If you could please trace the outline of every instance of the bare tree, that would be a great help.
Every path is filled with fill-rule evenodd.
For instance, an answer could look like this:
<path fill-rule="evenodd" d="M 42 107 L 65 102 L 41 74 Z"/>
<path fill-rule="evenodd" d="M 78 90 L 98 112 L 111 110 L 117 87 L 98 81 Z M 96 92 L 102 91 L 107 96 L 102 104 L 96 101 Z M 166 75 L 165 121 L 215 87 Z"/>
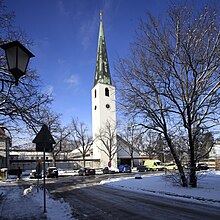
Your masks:
<path fill-rule="evenodd" d="M 41 121 L 42 123 L 47 125 L 56 143 L 55 144 L 53 147 L 52 156 L 53 154 L 53 163 L 55 167 L 56 165 L 56 161 L 60 154 L 61 153 L 67 153 L 71 151 L 72 149 L 73 151 L 72 146 L 70 143 L 70 135 L 71 133 L 70 128 L 66 126 L 62 127 L 61 123 L 60 118 L 61 115 L 54 112 L 49 109 L 45 109 L 40 112 L 39 118 L 41 118 Z"/>
<path fill-rule="evenodd" d="M 103 148 L 99 148 L 99 150 L 103 151 L 107 156 L 110 163 L 109 162 L 108 166 L 111 167 L 111 162 L 115 156 L 118 150 L 118 148 L 116 136 L 116 126 L 113 126 L 111 122 L 109 121 L 108 120 L 103 128 L 99 130 L 99 132 L 96 137 L 97 139 L 97 140 L 101 141 L 102 145 L 104 146 Z"/>
<path fill-rule="evenodd" d="M 172 5 L 168 12 L 167 20 L 155 19 L 152 15 L 148 14 L 148 21 L 141 21 L 139 32 L 136 42 L 133 44 L 130 57 L 120 60 L 119 64 L 116 69 L 120 76 L 121 84 L 119 86 L 121 93 L 121 101 L 128 113 L 139 117 L 139 121 L 145 128 L 157 131 L 163 135 L 178 167 L 182 185 L 183 187 L 188 185 L 186 176 L 182 167 L 180 158 L 175 147 L 173 137 L 177 137 L 180 130 L 186 134 L 189 151 L 188 152 L 190 164 L 190 180 L 189 184 L 193 187 L 197 187 L 196 168 L 195 143 L 199 127 L 207 128 L 206 129 L 216 125 L 218 121 L 220 99 L 219 92 L 220 84 L 219 61 L 219 39 L 220 41 L 218 8 L 205 7 L 195 13 L 187 4 L 178 6 Z"/>
<path fill-rule="evenodd" d="M 60 154 L 61 153 L 65 153 L 66 155 L 73 150 L 71 145 L 70 142 L 69 138 L 71 133 L 68 128 L 69 127 L 60 127 L 59 130 L 56 131 L 55 138 L 56 144 L 54 145 L 53 152 L 52 151 L 53 155 L 54 166 L 56 166 L 56 162 L 57 158 Z M 65 159 L 64 157 L 63 159 Z"/>
<path fill-rule="evenodd" d="M 212 149 L 214 145 L 214 138 L 211 132 L 208 132 L 202 129 L 201 129 L 199 133 L 196 138 L 195 145 L 195 153 L 196 161 L 198 161 L 208 157 L 210 152 Z"/>
<path fill-rule="evenodd" d="M 156 158 L 160 159 L 162 162 L 166 162 L 164 160 L 164 154 L 166 149 L 166 144 L 162 138 L 160 134 L 159 135 L 155 132 L 151 131 L 147 131 L 143 136 L 142 141 L 142 150 L 146 156 L 147 155 L 150 159 Z"/>
<path fill-rule="evenodd" d="M 119 149 L 122 149 L 130 156 L 131 160 L 131 166 L 133 169 L 134 163 L 134 156 L 135 152 L 139 154 L 142 143 L 142 137 L 143 135 L 141 129 L 140 129 L 135 126 L 136 124 L 133 120 L 132 123 L 126 125 L 125 128 L 122 128 L 120 134 L 120 136 L 117 136 L 118 146 L 120 144 Z"/>
<path fill-rule="evenodd" d="M 48 109 L 49 105 L 52 101 L 51 95 L 45 91 L 41 93 L 41 89 L 39 77 L 35 70 L 28 69 L 26 76 L 21 78 L 17 87 L 10 82 L 14 80 L 8 70 L 6 63 L 6 59 L 3 50 L 0 50 L 0 91 L 0 124 L 1 124 L 7 127 L 21 128 L 24 125 L 26 125 L 28 129 L 34 129 L 36 132 L 36 126 L 41 122 L 41 118 L 37 117 L 39 112 L 43 109 Z M 24 33 L 14 27 L 14 14 L 7 11 L 7 9 L 2 0 L 0 0 L 0 45 L 14 40 L 18 40 L 27 46 L 30 45 L 30 41 L 26 38 Z"/>
<path fill-rule="evenodd" d="M 73 138 L 73 143 L 74 145 L 79 151 L 82 155 L 84 167 L 85 167 L 86 163 L 86 156 L 91 149 L 92 144 L 93 142 L 92 138 L 88 133 L 88 128 L 85 123 L 81 122 L 80 123 L 78 119 L 73 119 L 71 125 L 71 135 Z"/>

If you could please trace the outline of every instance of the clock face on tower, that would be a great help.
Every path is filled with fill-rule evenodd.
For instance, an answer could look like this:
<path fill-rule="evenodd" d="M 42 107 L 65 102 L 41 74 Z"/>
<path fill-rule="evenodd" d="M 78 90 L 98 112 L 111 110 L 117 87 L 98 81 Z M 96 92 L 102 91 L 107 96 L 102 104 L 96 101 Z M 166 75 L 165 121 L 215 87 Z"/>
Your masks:
<path fill-rule="evenodd" d="M 110 107 L 110 105 L 108 104 L 106 104 L 106 108 L 109 109 Z"/>

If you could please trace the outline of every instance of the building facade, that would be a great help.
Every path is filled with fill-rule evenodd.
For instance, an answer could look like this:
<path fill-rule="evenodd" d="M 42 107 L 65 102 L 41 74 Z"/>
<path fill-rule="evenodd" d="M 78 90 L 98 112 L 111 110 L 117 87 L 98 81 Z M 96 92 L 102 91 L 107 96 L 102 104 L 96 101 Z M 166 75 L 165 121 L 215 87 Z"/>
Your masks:
<path fill-rule="evenodd" d="M 0 128 L 0 168 L 8 168 L 9 164 L 9 149 L 11 145 L 11 138 L 5 134 L 4 129 Z"/>
<path fill-rule="evenodd" d="M 209 157 L 214 158 L 220 159 L 220 139 L 217 139 L 215 142 L 215 143 L 209 155 Z"/>

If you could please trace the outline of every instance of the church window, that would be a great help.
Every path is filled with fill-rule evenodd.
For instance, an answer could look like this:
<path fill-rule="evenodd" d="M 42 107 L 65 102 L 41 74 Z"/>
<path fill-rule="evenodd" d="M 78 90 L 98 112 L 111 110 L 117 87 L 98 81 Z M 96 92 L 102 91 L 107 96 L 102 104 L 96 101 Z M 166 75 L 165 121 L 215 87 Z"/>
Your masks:
<path fill-rule="evenodd" d="M 97 106 L 95 106 L 94 108 L 96 111 L 97 107 Z"/>
<path fill-rule="evenodd" d="M 109 98 L 109 89 L 107 88 L 105 88 L 105 96 L 108 96 Z"/>
<path fill-rule="evenodd" d="M 95 99 L 96 97 L 96 89 L 95 91 Z"/>

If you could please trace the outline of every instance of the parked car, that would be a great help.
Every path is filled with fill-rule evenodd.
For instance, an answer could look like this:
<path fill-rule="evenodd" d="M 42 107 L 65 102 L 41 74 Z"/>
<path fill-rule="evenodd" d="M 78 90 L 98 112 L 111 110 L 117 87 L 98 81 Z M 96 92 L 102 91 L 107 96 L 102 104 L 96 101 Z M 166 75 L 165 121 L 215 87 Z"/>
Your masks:
<path fill-rule="evenodd" d="M 144 172 L 148 171 L 148 167 L 144 165 L 141 165 L 137 166 L 137 171 L 140 172 Z"/>
<path fill-rule="evenodd" d="M 165 164 L 164 168 L 168 170 L 176 170 L 177 168 L 176 164 L 174 163 L 169 163 Z"/>
<path fill-rule="evenodd" d="M 103 169 L 103 174 L 112 174 L 120 172 L 119 171 L 119 169 L 118 168 L 110 167 L 112 168 L 106 167 L 104 168 Z"/>
<path fill-rule="evenodd" d="M 91 168 L 80 168 L 78 172 L 79 176 L 96 175 L 95 174 L 95 169 Z"/>
<path fill-rule="evenodd" d="M 199 163 L 196 168 L 197 171 L 204 170 L 208 170 L 209 168 L 207 164 L 203 163 Z"/>
<path fill-rule="evenodd" d="M 49 178 L 58 178 L 58 169 L 55 167 L 48 167 L 46 171 L 46 177 Z"/>
<path fill-rule="evenodd" d="M 119 169 L 115 167 L 113 167 L 109 168 L 109 169 L 111 173 L 119 173 Z"/>
<path fill-rule="evenodd" d="M 18 169 L 9 169 L 8 171 L 8 175 L 16 175 L 17 177 Z"/>
<path fill-rule="evenodd" d="M 37 170 L 32 170 L 30 174 L 29 173 L 29 178 L 32 179 L 41 179 L 42 177 L 42 173 L 39 174 L 35 171 Z"/>
<path fill-rule="evenodd" d="M 160 171 L 164 170 L 164 166 L 160 160 L 155 160 L 147 159 L 146 161 L 145 159 L 144 165 L 148 167 L 150 169 L 148 170 L 156 171 Z"/>
<path fill-rule="evenodd" d="M 131 173 L 131 167 L 128 165 L 120 165 L 119 168 L 119 172 L 127 173 Z"/>
<path fill-rule="evenodd" d="M 103 174 L 107 174 L 111 173 L 109 167 L 105 167 L 104 169 L 103 167 Z"/>

